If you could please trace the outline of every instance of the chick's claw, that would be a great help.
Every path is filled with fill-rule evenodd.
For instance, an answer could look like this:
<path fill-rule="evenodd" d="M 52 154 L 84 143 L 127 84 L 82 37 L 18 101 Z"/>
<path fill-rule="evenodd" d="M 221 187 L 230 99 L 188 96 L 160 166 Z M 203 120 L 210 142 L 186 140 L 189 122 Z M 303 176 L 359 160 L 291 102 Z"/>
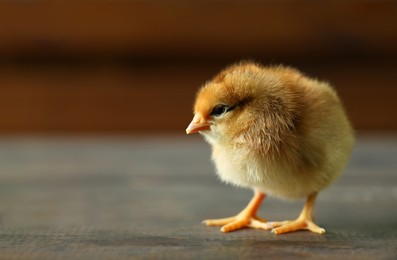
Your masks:
<path fill-rule="evenodd" d="M 201 222 L 205 224 L 208 226 L 223 226 L 234 221 L 235 221 L 236 217 L 229 217 L 231 218 L 214 219 L 203 220 L 205 221 Z"/>
<path fill-rule="evenodd" d="M 262 221 L 262 219 L 256 220 L 258 219 L 252 219 L 249 225 L 250 228 L 261 229 L 268 230 L 272 229 L 272 226 L 268 223 L 265 222 L 267 221 Z"/>
<path fill-rule="evenodd" d="M 266 222 L 266 220 L 255 216 L 256 217 L 248 217 L 244 216 L 244 217 L 238 215 L 233 217 L 220 219 L 213 219 L 205 220 L 202 222 L 208 226 L 222 226 L 221 231 L 224 232 L 229 232 L 237 230 L 244 228 L 252 228 L 269 230 L 273 227 L 269 225 Z"/>
<path fill-rule="evenodd" d="M 280 234 L 301 230 L 308 230 L 312 232 L 320 234 L 324 234 L 326 231 L 322 228 L 313 223 L 311 220 L 299 219 L 293 221 L 273 222 L 272 222 L 268 224 L 275 228 L 271 230 L 273 234 Z"/>

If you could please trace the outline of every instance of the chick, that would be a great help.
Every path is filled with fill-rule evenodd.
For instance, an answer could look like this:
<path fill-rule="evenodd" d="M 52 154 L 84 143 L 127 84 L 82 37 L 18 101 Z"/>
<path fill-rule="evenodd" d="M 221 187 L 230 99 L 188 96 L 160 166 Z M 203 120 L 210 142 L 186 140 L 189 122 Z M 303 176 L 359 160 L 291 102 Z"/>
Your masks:
<path fill-rule="evenodd" d="M 300 230 L 309 230 L 316 233 L 325 233 L 324 229 L 313 223 L 313 208 L 317 194 L 335 180 L 341 173 L 349 158 L 354 142 L 353 131 L 340 101 L 334 89 L 326 83 L 307 77 L 295 69 L 281 66 L 266 67 L 250 62 L 241 62 L 222 71 L 198 91 L 194 107 L 194 117 L 186 130 L 186 134 L 200 133 L 212 147 L 212 157 L 220 180 L 234 185 L 253 189 L 254 195 L 248 205 L 237 215 L 229 218 L 204 220 L 204 223 L 210 226 L 222 226 L 221 231 L 226 232 L 237 230 L 246 227 L 265 229 L 272 229 L 272 233 L 279 234 Z M 291 199 L 306 198 L 306 202 L 298 218 L 291 221 L 269 222 L 257 216 L 257 212 L 266 194 L 282 198 Z"/>

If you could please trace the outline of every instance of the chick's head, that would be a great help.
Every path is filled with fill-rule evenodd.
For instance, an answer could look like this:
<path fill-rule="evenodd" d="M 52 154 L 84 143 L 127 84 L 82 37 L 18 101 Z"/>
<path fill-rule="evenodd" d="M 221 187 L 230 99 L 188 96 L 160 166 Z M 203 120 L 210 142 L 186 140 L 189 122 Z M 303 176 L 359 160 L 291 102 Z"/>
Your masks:
<path fill-rule="evenodd" d="M 258 119 L 258 114 L 262 114 L 269 103 L 268 92 L 263 90 L 263 85 L 270 86 L 278 84 L 278 79 L 274 77 L 262 73 L 263 68 L 253 63 L 247 63 L 245 64 L 238 64 L 226 69 L 219 74 L 211 81 L 206 84 L 199 90 L 194 107 L 194 118 L 186 130 L 187 134 L 199 132 L 212 144 L 217 143 L 229 143 L 235 139 L 254 125 Z"/>

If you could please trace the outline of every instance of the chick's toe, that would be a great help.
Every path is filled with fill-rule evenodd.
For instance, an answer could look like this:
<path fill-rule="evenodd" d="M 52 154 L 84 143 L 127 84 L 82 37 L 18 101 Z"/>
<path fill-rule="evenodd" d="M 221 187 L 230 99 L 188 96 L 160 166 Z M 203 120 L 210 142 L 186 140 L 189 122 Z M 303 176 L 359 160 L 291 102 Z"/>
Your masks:
<path fill-rule="evenodd" d="M 290 221 L 274 222 L 269 222 L 268 224 L 273 227 L 272 233 L 277 234 L 281 234 L 301 230 L 308 230 L 315 233 L 321 234 L 325 234 L 325 229 L 318 226 L 313 222 L 313 209 L 317 193 L 312 193 L 314 194 L 309 195 L 302 211 L 298 218 L 295 220 Z"/>
<path fill-rule="evenodd" d="M 289 221 L 277 222 L 273 222 L 267 223 L 270 225 L 275 228 L 270 231 L 274 234 L 280 234 L 301 230 L 308 230 L 312 232 L 320 234 L 324 234 L 326 231 L 322 228 L 318 226 L 310 220 L 304 219 L 295 219 L 297 220 Z"/>
<path fill-rule="evenodd" d="M 224 232 L 229 232 L 249 227 L 250 228 L 264 229 L 267 230 L 272 228 L 272 226 L 267 224 L 265 219 L 257 217 L 257 212 L 266 194 L 258 192 L 254 196 L 251 200 L 249 204 L 240 213 L 235 216 L 227 218 L 217 219 L 213 219 L 205 220 L 202 222 L 208 226 L 222 226 L 221 231 Z"/>

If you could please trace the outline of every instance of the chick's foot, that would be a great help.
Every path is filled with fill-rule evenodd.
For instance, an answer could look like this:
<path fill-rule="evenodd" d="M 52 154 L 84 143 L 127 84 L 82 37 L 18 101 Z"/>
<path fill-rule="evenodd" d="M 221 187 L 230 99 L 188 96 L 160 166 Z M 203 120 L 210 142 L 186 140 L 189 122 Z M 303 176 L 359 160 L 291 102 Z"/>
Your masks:
<path fill-rule="evenodd" d="M 324 234 L 326 231 L 322 228 L 318 226 L 312 221 L 308 219 L 302 219 L 298 218 L 298 219 L 292 221 L 274 222 L 270 222 L 267 224 L 273 227 L 272 232 L 272 233 L 276 234 L 280 234 L 301 230 L 308 230 L 312 232 L 320 234 Z"/>
<path fill-rule="evenodd" d="M 256 216 L 256 214 L 266 194 L 259 192 L 257 192 L 243 211 L 242 211 L 237 215 L 233 217 L 218 219 L 214 219 L 204 220 L 203 223 L 209 226 L 222 226 L 221 231 L 224 232 L 229 232 L 248 227 L 251 228 L 263 229 L 267 230 L 272 228 L 272 226 L 268 225 L 265 219 L 260 218 Z"/>
<path fill-rule="evenodd" d="M 325 229 L 318 226 L 313 222 L 313 208 L 317 194 L 318 193 L 314 193 L 309 195 L 306 202 L 304 207 L 300 215 L 297 219 L 292 221 L 274 222 L 267 223 L 273 227 L 272 233 L 277 234 L 281 234 L 301 230 L 308 230 L 315 233 L 321 234 L 325 234 Z"/>
<path fill-rule="evenodd" d="M 213 219 L 205 220 L 202 222 L 208 226 L 222 226 L 221 231 L 224 232 L 229 232 L 237 230 L 248 227 L 251 228 L 263 229 L 268 230 L 272 228 L 272 226 L 267 224 L 265 219 L 260 218 L 255 216 L 243 216 L 246 214 L 237 214 L 239 215 L 233 217 L 220 219 Z"/>

